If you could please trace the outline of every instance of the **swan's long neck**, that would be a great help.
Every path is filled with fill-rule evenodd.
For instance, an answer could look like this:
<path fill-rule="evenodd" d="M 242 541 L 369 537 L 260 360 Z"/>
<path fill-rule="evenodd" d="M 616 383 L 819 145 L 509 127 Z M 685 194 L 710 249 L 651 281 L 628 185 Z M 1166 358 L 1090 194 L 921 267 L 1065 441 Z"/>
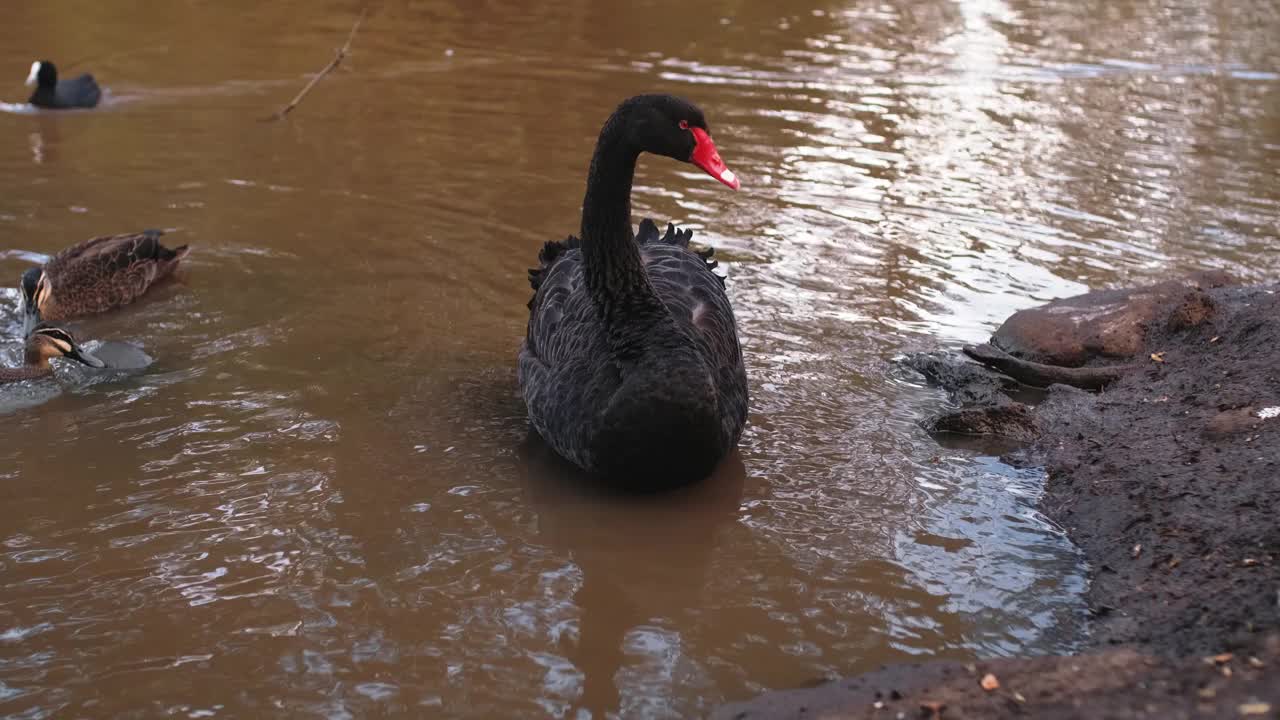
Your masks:
<path fill-rule="evenodd" d="M 583 207 L 581 234 L 585 281 L 589 292 L 611 329 L 622 326 L 635 330 L 648 325 L 665 315 L 665 307 L 653 291 L 631 228 L 630 199 L 634 174 L 639 151 L 629 145 L 623 135 L 624 119 L 616 114 L 606 123 L 596 147 L 591 164 Z"/>

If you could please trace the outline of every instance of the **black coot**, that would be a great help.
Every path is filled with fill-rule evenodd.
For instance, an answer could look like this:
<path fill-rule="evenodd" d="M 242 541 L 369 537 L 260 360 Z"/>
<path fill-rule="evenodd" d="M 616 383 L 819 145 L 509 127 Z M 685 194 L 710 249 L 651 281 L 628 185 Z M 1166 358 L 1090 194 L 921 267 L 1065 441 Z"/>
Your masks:
<path fill-rule="evenodd" d="M 28 100 L 32 105 L 43 108 L 55 109 L 78 108 L 92 108 L 98 104 L 101 94 L 99 86 L 89 73 L 71 79 L 58 81 L 56 66 L 49 60 L 34 62 L 26 82 L 27 86 L 37 87 Z"/>

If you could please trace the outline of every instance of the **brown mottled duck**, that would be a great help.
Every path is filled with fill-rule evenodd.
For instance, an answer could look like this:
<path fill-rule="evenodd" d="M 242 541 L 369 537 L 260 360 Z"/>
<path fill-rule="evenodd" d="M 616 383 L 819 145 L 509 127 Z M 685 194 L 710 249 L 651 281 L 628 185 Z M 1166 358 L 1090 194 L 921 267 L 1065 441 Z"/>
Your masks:
<path fill-rule="evenodd" d="M 108 311 L 133 302 L 157 282 L 172 274 L 189 250 L 186 245 L 171 249 L 160 244 L 162 231 L 147 230 L 140 233 L 95 237 L 58 252 L 45 266 L 27 270 L 22 277 L 20 294 L 24 312 L 24 327 L 28 332 L 41 321 L 58 322 Z"/>
<path fill-rule="evenodd" d="M 53 375 L 53 370 L 49 360 L 60 357 L 66 357 L 95 368 L 104 367 L 104 363 L 81 347 L 70 333 L 63 329 L 52 325 L 41 323 L 27 337 L 25 350 L 24 365 L 16 368 L 0 368 L 0 384 L 44 378 Z"/>

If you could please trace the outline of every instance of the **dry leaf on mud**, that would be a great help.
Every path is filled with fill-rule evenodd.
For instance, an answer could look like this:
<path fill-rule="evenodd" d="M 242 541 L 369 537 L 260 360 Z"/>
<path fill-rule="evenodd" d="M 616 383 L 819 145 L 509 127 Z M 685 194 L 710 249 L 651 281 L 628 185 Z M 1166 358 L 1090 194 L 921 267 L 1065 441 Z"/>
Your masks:
<path fill-rule="evenodd" d="M 982 677 L 980 684 L 985 691 L 992 691 L 999 688 L 1000 684 L 997 678 L 994 674 L 988 673 Z"/>
<path fill-rule="evenodd" d="M 1216 655 L 1212 657 L 1213 662 L 1217 664 L 1224 664 L 1228 662 L 1233 659 L 1233 653 L 1221 653 L 1223 654 Z"/>
<path fill-rule="evenodd" d="M 1265 663 L 1257 657 L 1249 657 L 1248 661 L 1250 665 L 1255 668 L 1260 668 L 1265 667 Z"/>
<path fill-rule="evenodd" d="M 1150 354 L 1150 359 L 1158 363 L 1165 363 L 1164 357 L 1165 353 L 1163 350 L 1162 352 L 1158 352 Z"/>
<path fill-rule="evenodd" d="M 1252 558 L 1246 558 L 1242 561 L 1242 565 L 1246 567 L 1250 567 L 1255 566 L 1259 564 L 1259 560 Z"/>
<path fill-rule="evenodd" d="M 944 703 L 932 701 L 921 702 L 920 709 L 924 711 L 931 713 L 930 717 L 938 718 L 946 707 Z"/>
<path fill-rule="evenodd" d="M 1142 549 L 1142 544 L 1134 544 L 1132 551 L 1132 557 L 1136 559 L 1141 555 Z"/>
<path fill-rule="evenodd" d="M 1238 707 L 1239 714 L 1243 716 L 1255 716 L 1268 714 L 1271 710 L 1271 704 L 1264 702 L 1250 702 L 1242 704 Z"/>
<path fill-rule="evenodd" d="M 1208 341 L 1212 344 L 1217 342 L 1220 340 L 1220 336 L 1215 336 Z"/>

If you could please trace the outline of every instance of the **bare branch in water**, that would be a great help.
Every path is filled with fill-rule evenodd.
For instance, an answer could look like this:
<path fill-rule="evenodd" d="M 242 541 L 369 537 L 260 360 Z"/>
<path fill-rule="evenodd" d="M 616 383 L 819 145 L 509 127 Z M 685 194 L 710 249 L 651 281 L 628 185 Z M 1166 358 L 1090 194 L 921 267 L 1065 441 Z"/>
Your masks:
<path fill-rule="evenodd" d="M 344 45 L 338 49 L 335 56 L 319 73 L 315 75 L 299 93 L 282 109 L 268 118 L 264 118 L 264 121 L 275 121 L 284 119 L 287 115 L 297 107 L 304 98 L 323 78 L 336 69 L 349 52 L 351 44 L 359 28 L 367 14 L 367 8 L 363 8 L 355 22 Z"/>
<path fill-rule="evenodd" d="M 1047 387 L 1053 384 L 1063 384 L 1088 390 L 1100 390 L 1128 371 L 1140 368 L 1139 364 L 1130 364 L 1098 367 L 1076 368 L 1056 366 L 1021 360 L 992 345 L 986 343 L 975 346 L 964 346 L 963 353 L 983 364 L 997 370 L 1022 383 L 1034 387 Z"/>

